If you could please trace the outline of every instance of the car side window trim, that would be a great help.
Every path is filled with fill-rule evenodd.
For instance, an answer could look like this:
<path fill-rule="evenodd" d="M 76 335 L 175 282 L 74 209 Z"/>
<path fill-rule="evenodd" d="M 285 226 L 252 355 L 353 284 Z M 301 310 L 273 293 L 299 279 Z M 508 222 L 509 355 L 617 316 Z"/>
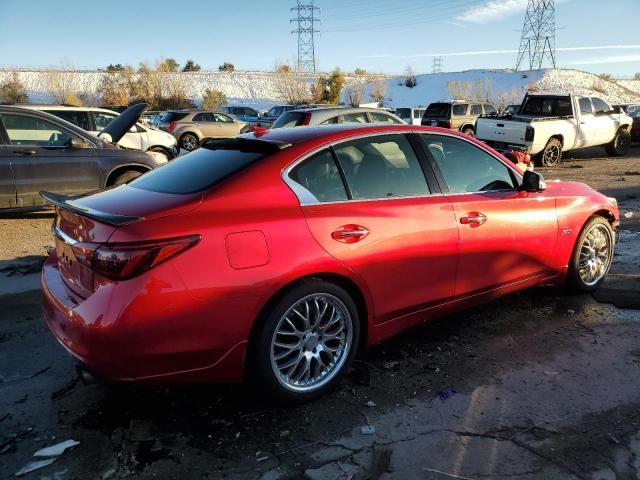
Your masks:
<path fill-rule="evenodd" d="M 420 163 L 420 149 L 417 149 L 411 138 L 414 132 L 400 131 L 390 131 L 365 134 L 342 139 L 321 145 L 297 159 L 284 168 L 281 174 L 282 179 L 298 198 L 301 206 L 340 204 L 351 202 L 398 201 L 409 199 L 443 196 L 438 185 L 431 183 L 425 175 L 428 188 L 432 191 L 426 194 L 376 198 L 366 199 L 352 199 L 322 202 L 303 186 L 293 180 L 290 176 L 291 171 L 301 163 L 325 149 L 330 148 L 334 160 L 338 165 L 343 184 L 348 195 L 351 197 L 350 188 L 345 180 L 344 173 L 339 165 L 333 147 L 340 144 L 357 140 L 373 137 L 379 137 L 389 135 L 404 135 L 408 140 Z M 433 184 L 434 189 L 431 188 Z"/>

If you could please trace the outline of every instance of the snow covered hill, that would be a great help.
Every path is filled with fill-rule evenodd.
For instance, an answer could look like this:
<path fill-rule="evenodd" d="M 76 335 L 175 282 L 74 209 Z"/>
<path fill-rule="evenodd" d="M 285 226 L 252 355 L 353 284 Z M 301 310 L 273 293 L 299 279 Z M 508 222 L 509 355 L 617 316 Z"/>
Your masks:
<path fill-rule="evenodd" d="M 405 86 L 406 76 L 389 79 L 386 83 L 386 91 L 383 102 L 385 106 L 396 107 L 408 107 L 425 106 L 432 102 L 456 99 L 487 99 L 499 108 L 512 103 L 519 103 L 526 92 L 547 93 L 567 93 L 590 96 L 598 96 L 613 104 L 631 102 L 640 102 L 640 87 L 630 81 L 623 84 L 603 79 L 593 74 L 577 70 L 555 69 L 531 71 L 491 70 L 476 70 L 416 75 L 416 86 L 411 88 Z M 362 103 L 371 102 L 376 89 L 380 90 L 380 86 L 373 83 L 363 83 Z M 342 92 L 342 100 L 348 103 L 348 87 Z"/>

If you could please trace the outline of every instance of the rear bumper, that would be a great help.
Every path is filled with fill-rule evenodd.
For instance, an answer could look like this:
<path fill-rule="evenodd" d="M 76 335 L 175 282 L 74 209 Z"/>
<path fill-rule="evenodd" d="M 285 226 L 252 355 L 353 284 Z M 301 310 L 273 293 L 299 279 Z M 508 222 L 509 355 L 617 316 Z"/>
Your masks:
<path fill-rule="evenodd" d="M 209 299 L 205 302 L 195 300 L 188 294 L 182 296 L 182 301 L 172 298 L 170 292 L 156 293 L 153 299 L 147 298 L 148 288 L 168 278 L 137 278 L 127 282 L 100 287 L 86 299 L 76 296 L 66 285 L 61 276 L 54 251 L 44 264 L 41 276 L 44 318 L 55 338 L 74 357 L 98 377 L 114 381 L 185 382 L 238 382 L 244 379 L 245 361 L 248 333 L 253 322 L 253 308 L 260 302 L 256 299 Z"/>

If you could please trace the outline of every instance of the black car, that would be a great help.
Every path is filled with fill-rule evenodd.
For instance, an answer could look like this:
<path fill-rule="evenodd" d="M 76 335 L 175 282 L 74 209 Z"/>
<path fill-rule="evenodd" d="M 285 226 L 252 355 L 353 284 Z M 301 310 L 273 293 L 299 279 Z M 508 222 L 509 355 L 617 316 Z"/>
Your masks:
<path fill-rule="evenodd" d="M 46 202 L 38 193 L 43 190 L 69 195 L 82 193 L 124 183 L 160 165 L 157 161 L 144 152 L 124 149 L 115 144 L 135 123 L 148 105 L 138 104 L 128 109 L 109 123 L 97 137 L 76 126 L 57 117 L 43 112 L 11 106 L 0 105 L 0 210 L 6 212 L 13 210 L 38 209 L 44 207 Z"/>

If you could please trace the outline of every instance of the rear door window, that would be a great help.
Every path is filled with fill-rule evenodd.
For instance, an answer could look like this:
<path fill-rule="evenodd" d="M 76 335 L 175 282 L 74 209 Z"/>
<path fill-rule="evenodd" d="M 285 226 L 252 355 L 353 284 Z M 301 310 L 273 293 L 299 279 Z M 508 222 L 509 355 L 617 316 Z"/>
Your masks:
<path fill-rule="evenodd" d="M 46 112 L 71 123 L 85 130 L 89 131 L 90 129 L 88 115 L 86 111 L 62 110 L 43 110 Z"/>
<path fill-rule="evenodd" d="M 474 103 L 471 107 L 470 115 L 474 116 L 478 116 L 482 114 L 482 109 L 481 105 L 475 104 Z"/>
<path fill-rule="evenodd" d="M 349 199 L 338 168 L 329 149 L 326 149 L 305 160 L 294 168 L 289 175 L 291 179 L 312 194 L 318 201 L 322 202 L 343 201 Z"/>

